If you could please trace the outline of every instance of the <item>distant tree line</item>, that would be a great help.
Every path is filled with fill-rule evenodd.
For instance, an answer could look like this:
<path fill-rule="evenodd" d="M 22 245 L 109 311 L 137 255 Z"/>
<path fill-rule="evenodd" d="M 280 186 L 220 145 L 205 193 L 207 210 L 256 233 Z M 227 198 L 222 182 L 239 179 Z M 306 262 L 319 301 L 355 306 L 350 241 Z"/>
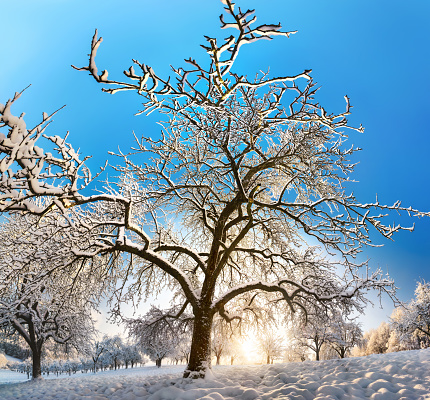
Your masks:
<path fill-rule="evenodd" d="M 105 336 L 102 340 L 91 342 L 87 347 L 84 353 L 77 352 L 76 349 L 64 346 L 61 348 L 54 342 L 47 344 L 42 357 L 41 366 L 41 371 L 42 375 L 56 374 L 57 376 L 63 374 L 74 374 L 80 371 L 83 373 L 111 370 L 140 366 L 144 365 L 146 361 L 139 347 L 135 344 L 128 344 L 119 336 Z M 33 366 L 31 358 L 27 358 L 22 362 L 18 362 L 8 363 L 9 369 L 25 373 L 30 377 L 33 372 Z M 9 352 L 4 353 L 11 355 Z"/>
<path fill-rule="evenodd" d="M 289 320 L 289 325 L 285 336 L 275 332 L 273 322 L 268 320 L 264 330 L 257 331 L 256 340 L 256 351 L 260 357 L 260 361 L 268 364 L 276 361 L 291 362 L 304 361 L 308 359 L 321 360 L 354 356 L 360 356 L 426 348 L 430 346 L 430 283 L 422 282 L 418 283 L 415 293 L 415 298 L 395 309 L 389 322 L 382 322 L 378 328 L 362 333 L 360 325 L 353 319 L 349 319 L 347 314 L 332 308 L 328 310 L 316 309 L 304 319 L 302 315 Z M 162 310 L 153 306 L 144 316 L 126 321 L 129 332 L 129 339 L 136 339 L 127 344 L 120 336 L 106 336 L 99 340 L 93 340 L 85 346 L 85 351 L 79 352 L 75 347 L 49 340 L 44 347 L 40 372 L 44 375 L 57 374 L 95 373 L 106 370 L 114 370 L 144 365 L 148 357 L 160 368 L 164 359 L 169 359 L 171 363 L 187 363 L 191 345 L 192 319 L 183 314 L 174 323 L 166 316 L 171 316 L 174 310 Z M 246 358 L 242 348 L 244 335 L 240 324 L 229 324 L 220 318 L 213 323 L 211 341 L 212 357 L 217 365 L 223 362 L 231 365 L 237 360 L 244 362 Z M 24 339 L 17 337 L 1 336 L 0 341 L 0 352 L 18 358 L 24 359 L 24 362 L 8 363 L 9 368 L 26 374 L 30 377 L 32 373 L 32 363 L 29 357 L 29 350 L 23 347 Z"/>
<path fill-rule="evenodd" d="M 396 308 L 391 315 L 390 322 L 382 322 L 378 328 L 365 332 L 359 346 L 352 352 L 356 356 L 362 356 L 372 354 L 378 354 L 408 350 L 420 349 L 430 347 L 430 283 L 424 281 L 418 283 L 415 292 L 415 298 L 408 302 Z"/>

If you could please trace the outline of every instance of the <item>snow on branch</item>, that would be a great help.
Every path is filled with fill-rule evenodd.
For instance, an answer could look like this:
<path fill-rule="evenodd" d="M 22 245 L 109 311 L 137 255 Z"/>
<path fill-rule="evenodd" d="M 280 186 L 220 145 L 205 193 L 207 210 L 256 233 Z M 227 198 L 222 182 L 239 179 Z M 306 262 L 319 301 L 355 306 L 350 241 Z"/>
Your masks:
<path fill-rule="evenodd" d="M 220 17 L 221 29 L 234 28 L 238 31 L 237 36 L 231 36 L 225 39 L 221 45 L 217 45 L 217 39 L 205 36 L 208 45 L 202 45 L 210 59 L 210 65 L 207 69 L 191 58 L 184 60 L 187 64 L 191 65 L 192 69 L 172 68 L 176 76 L 176 83 L 171 82 L 170 77 L 165 79 L 156 74 L 151 67 L 133 59 L 134 65 L 125 70 L 124 75 L 131 80 L 127 82 L 108 79 L 108 71 L 104 70 L 100 75 L 95 60 L 99 46 L 103 40 L 98 34 L 97 29 L 92 39 L 88 66 L 81 67 L 71 66 L 79 71 L 89 71 L 96 81 L 105 85 L 113 85 L 114 89 L 104 87 L 102 90 L 112 94 L 122 91 L 134 90 L 144 98 L 143 110 L 139 112 L 149 114 L 156 110 L 167 113 L 174 111 L 188 115 L 187 108 L 197 106 L 219 107 L 237 90 L 241 87 L 259 87 L 272 83 L 294 82 L 300 78 L 311 79 L 309 75 L 311 71 L 307 70 L 297 75 L 273 78 L 256 83 L 247 80 L 246 76 L 238 76 L 230 71 L 242 45 L 264 39 L 270 39 L 274 36 L 288 36 L 296 32 L 280 32 L 281 25 L 266 24 L 251 28 L 257 17 L 252 17 L 254 10 L 243 12 L 239 7 L 237 13 L 234 9 L 234 3 L 227 0 L 225 10 L 234 20 L 230 23 L 225 23 L 223 14 Z M 200 89 L 202 81 L 205 90 Z"/>
<path fill-rule="evenodd" d="M 316 100 L 317 88 L 308 71 L 277 77 L 262 72 L 253 81 L 233 69 L 241 45 L 276 36 L 290 36 L 276 24 L 255 25 L 254 10 L 243 11 L 228 0 L 223 0 L 226 15 L 220 18 L 222 28 L 233 28 L 235 34 L 222 41 L 207 36 L 205 47 L 209 60 L 207 67 L 192 58 L 186 60 L 187 68 L 173 68 L 177 81 L 162 78 L 149 66 L 137 61 L 125 72 L 126 82 L 109 79 L 106 70 L 99 74 L 95 59 L 102 39 L 94 34 L 88 65 L 77 69 L 86 71 L 110 93 L 133 89 L 143 98 L 143 114 L 158 110 L 165 116 L 159 136 L 137 138 L 130 153 L 118 152 L 119 165 L 114 166 L 119 178 L 106 181 L 102 190 L 92 195 L 84 195 L 83 191 L 94 179 L 77 151 L 63 139 L 44 133 L 51 117 L 45 114 L 41 123 L 31 130 L 27 129 L 23 118 L 12 115 L 11 107 L 21 94 L 0 107 L 0 128 L 8 129 L 0 138 L 1 161 L 0 211 L 21 211 L 26 215 L 38 214 L 40 218 L 31 228 L 31 243 L 36 249 L 50 233 L 59 240 L 53 247 L 71 266 L 75 260 L 92 262 L 105 279 L 120 279 L 120 285 L 112 294 L 115 303 L 144 298 L 165 288 L 176 294 L 173 307 L 181 311 L 185 303 L 192 310 L 194 322 L 189 371 L 201 377 L 210 363 L 210 327 L 217 313 L 227 320 L 242 320 L 246 314 L 262 315 L 261 310 L 284 304 L 289 311 L 307 312 L 318 307 L 340 306 L 349 310 L 363 310 L 368 290 L 374 289 L 395 299 L 395 288 L 391 279 L 369 269 L 367 262 L 360 262 L 357 256 L 369 246 L 376 246 L 378 237 L 390 238 L 399 231 L 413 228 L 385 222 L 393 213 L 427 218 L 430 214 L 395 202 L 392 206 L 378 202 L 363 203 L 349 193 L 356 161 L 350 161 L 361 149 L 347 143 L 351 134 L 364 129 L 350 126 L 347 119 L 353 108 L 345 95 L 345 111 L 330 113 Z M 307 239 L 318 242 L 318 246 L 308 245 Z M 53 145 L 57 155 L 46 152 Z"/>
<path fill-rule="evenodd" d="M 17 117 L 12 113 L 11 108 L 20 97 L 23 92 L 15 93 L 13 98 L 8 100 L 5 105 L 0 104 L 0 128 L 6 128 L 7 132 L 0 132 L 0 150 L 3 156 L 0 162 L 1 179 L 0 184 L 0 211 L 25 210 L 39 213 L 43 212 L 31 199 L 43 196 L 53 196 L 61 199 L 61 206 L 69 207 L 70 202 L 79 201 L 83 197 L 78 192 L 88 186 L 98 175 L 93 177 L 85 164 L 89 157 L 80 158 L 79 153 L 65 139 L 58 136 L 46 136 L 45 131 L 53 117 L 59 110 L 49 114 L 43 113 L 42 121 L 32 129 L 28 129 L 24 120 L 24 113 Z M 58 157 L 44 150 L 36 144 L 42 137 L 51 142 Z"/>

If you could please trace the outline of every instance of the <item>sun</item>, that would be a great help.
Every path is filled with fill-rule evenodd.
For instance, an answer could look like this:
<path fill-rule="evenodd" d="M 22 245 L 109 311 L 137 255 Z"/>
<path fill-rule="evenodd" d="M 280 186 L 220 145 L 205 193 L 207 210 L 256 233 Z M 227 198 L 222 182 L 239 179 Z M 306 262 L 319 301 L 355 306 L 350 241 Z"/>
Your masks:
<path fill-rule="evenodd" d="M 256 357 L 255 355 L 256 345 L 255 340 L 251 337 L 248 337 L 244 338 L 241 344 L 242 346 L 242 350 L 244 357 L 245 358 L 247 362 L 254 362 Z"/>

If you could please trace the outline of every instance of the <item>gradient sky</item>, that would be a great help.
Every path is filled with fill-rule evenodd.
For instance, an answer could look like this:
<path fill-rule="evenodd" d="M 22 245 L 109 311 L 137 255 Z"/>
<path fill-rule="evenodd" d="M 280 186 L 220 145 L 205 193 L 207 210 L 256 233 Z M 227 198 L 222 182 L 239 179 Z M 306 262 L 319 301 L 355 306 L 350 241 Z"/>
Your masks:
<path fill-rule="evenodd" d="M 236 2 L 244 8 L 255 8 L 259 23 L 282 23 L 285 30 L 298 30 L 297 34 L 244 47 L 235 70 L 254 75 L 256 71 L 269 69 L 272 76 L 297 74 L 311 67 L 314 79 L 321 87 L 318 100 L 328 111 L 338 113 L 344 110 L 344 94 L 349 96 L 354 107 L 350 122 L 357 127 L 361 122 L 365 128 L 364 134 L 351 134 L 350 142 L 364 149 L 354 159 L 359 162 L 354 176 L 359 181 L 352 189 L 361 202 L 373 202 L 377 193 L 381 203 L 393 204 L 398 199 L 405 205 L 430 211 L 430 168 L 428 160 L 430 145 L 429 113 L 430 71 L 430 2 L 426 0 L 323 0 L 246 0 Z M 185 57 L 204 59 L 203 35 L 227 37 L 230 31 L 219 32 L 218 16 L 223 10 L 219 0 L 146 0 L 122 2 L 105 0 L 0 0 L 2 18 L 0 25 L 0 102 L 4 102 L 16 92 L 32 84 L 15 108 L 15 113 L 26 112 L 29 127 L 39 122 L 43 111 L 51 112 L 63 105 L 68 104 L 56 117 L 50 129 L 51 134 L 63 135 L 70 130 L 69 141 L 85 155 L 94 155 L 89 164 L 93 172 L 108 158 L 107 151 L 119 148 L 126 151 L 133 142 L 132 130 L 138 135 L 157 133 L 157 115 L 133 117 L 140 108 L 139 96 L 131 93 L 108 95 L 86 73 L 73 70 L 69 65 L 86 66 L 92 36 L 96 27 L 104 40 L 98 54 L 98 70 L 108 69 L 110 78 L 120 78 L 122 71 L 130 66 L 132 57 L 150 65 L 161 75 L 169 75 L 169 65 L 181 66 Z M 388 271 L 399 287 L 398 296 L 403 302 L 411 299 L 417 280 L 430 280 L 430 219 L 412 220 L 392 216 L 394 221 L 406 224 L 416 223 L 414 233 L 403 232 L 397 235 L 393 243 L 374 235 L 375 243 L 385 244 L 383 248 L 365 250 L 364 257 L 371 257 L 371 265 Z M 362 319 L 365 329 L 376 326 L 391 313 L 392 305 L 388 299 L 383 300 L 384 309 L 371 308 Z"/>

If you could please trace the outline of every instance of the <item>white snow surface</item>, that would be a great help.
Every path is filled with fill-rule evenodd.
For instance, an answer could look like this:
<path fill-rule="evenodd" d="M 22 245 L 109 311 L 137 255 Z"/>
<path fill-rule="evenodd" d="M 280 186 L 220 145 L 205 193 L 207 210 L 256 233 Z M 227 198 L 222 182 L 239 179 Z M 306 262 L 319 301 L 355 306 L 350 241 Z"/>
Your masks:
<path fill-rule="evenodd" d="M 147 367 L 95 374 L 77 374 L 72 378 L 52 379 L 0 385 L 0 400 L 36 400 L 40 399 L 47 400 L 59 399 L 72 400 L 84 399 L 99 400 L 196 400 L 225 400 L 229 399 L 252 400 L 283 399 L 306 400 L 316 399 L 335 400 L 370 399 L 379 400 L 407 400 L 430 399 L 430 349 L 327 361 L 295 363 L 254 366 L 219 366 L 214 368 L 210 378 L 194 380 L 181 378 L 184 366 L 166 367 L 161 368 Z"/>
<path fill-rule="evenodd" d="M 6 354 L 4 354 L 5 357 L 7 361 L 11 363 L 16 362 L 22 362 L 22 360 L 8 355 Z M 1 384 L 1 380 L 0 382 Z"/>
<path fill-rule="evenodd" d="M 2 353 L 0 353 L 0 368 L 4 368 L 6 365 L 8 361 L 4 354 Z"/>

